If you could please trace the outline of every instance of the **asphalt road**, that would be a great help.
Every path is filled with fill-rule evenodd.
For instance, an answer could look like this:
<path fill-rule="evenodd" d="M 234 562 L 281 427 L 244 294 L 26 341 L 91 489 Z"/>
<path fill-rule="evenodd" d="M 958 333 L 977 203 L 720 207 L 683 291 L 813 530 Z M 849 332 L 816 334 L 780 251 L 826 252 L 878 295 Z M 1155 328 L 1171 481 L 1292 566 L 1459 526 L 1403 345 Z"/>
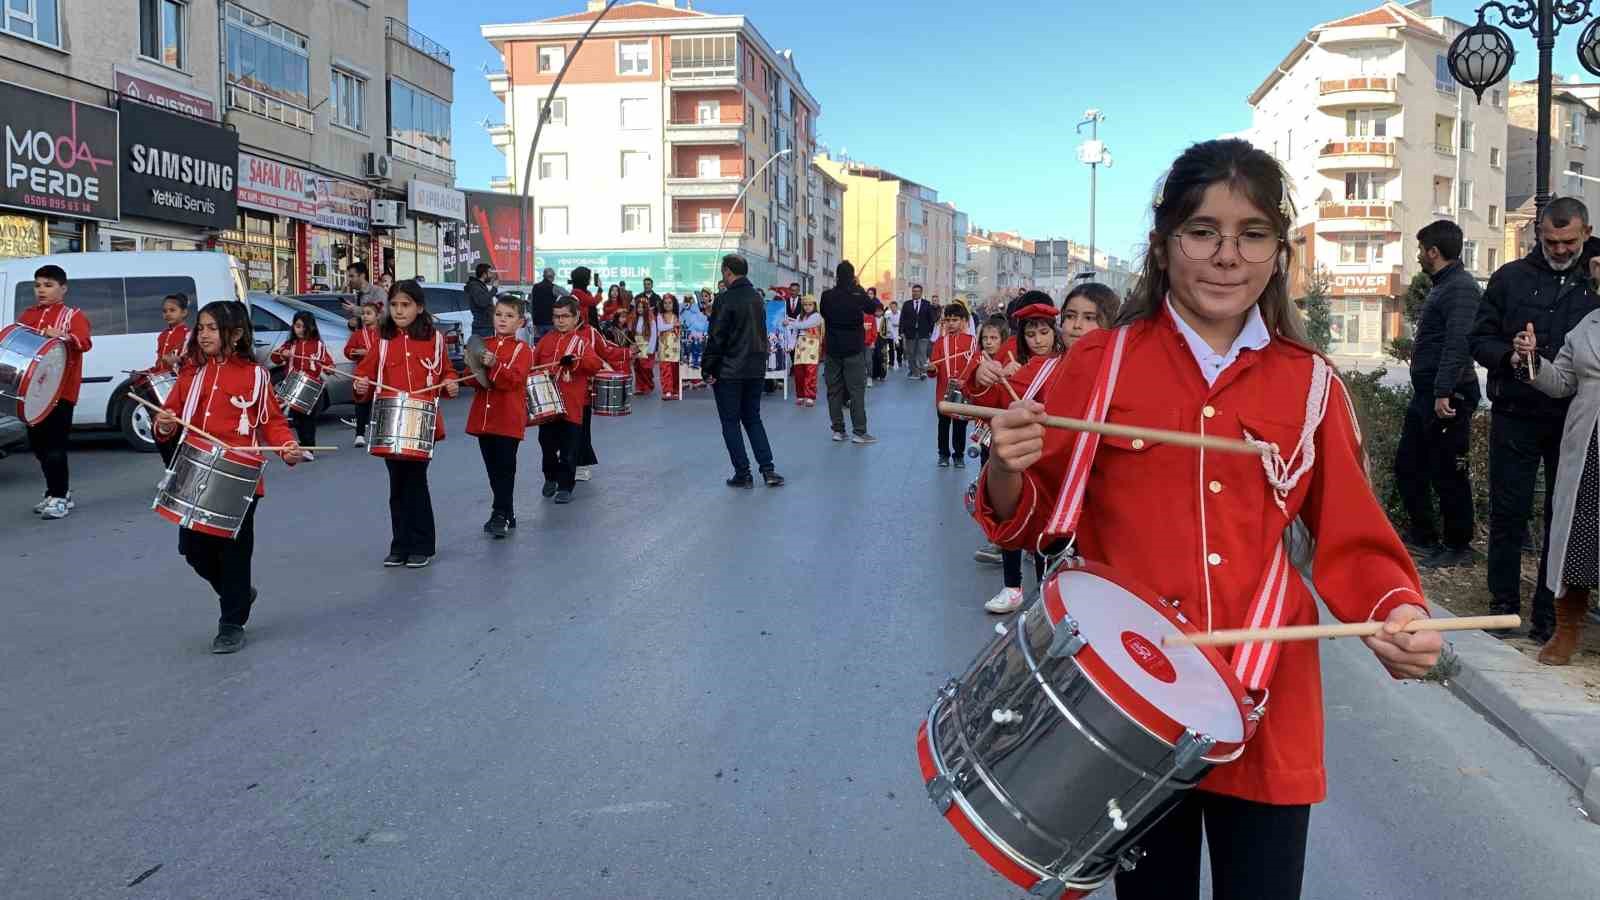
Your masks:
<path fill-rule="evenodd" d="M 772 400 L 765 409 L 787 488 L 732 491 L 710 397 L 702 391 L 675 405 L 644 400 L 632 417 L 598 423 L 598 474 L 567 508 L 539 500 L 536 444 L 523 448 L 519 533 L 503 543 L 481 534 L 489 496 L 474 442 L 458 434 L 465 406 L 455 403 L 432 478 L 442 554 L 427 571 L 382 570 L 388 534 L 382 466 L 349 450 L 292 472 L 274 465 L 258 517 L 257 582 L 262 592 L 242 654 L 210 656 L 216 602 L 175 553 L 175 530 L 149 511 L 159 462 L 104 441 L 81 442 L 73 458 L 78 508 L 68 520 L 42 523 L 26 511 L 41 490 L 38 469 L 26 455 L 0 461 L 0 610 L 0 897 L 18 898 L 172 897 L 959 898 L 1018 896 L 974 857 L 926 802 L 913 753 L 913 735 L 938 683 L 967 664 L 992 631 L 981 604 L 998 586 L 998 571 L 970 561 L 977 534 L 960 505 L 967 473 L 935 468 L 931 385 L 898 379 L 869 393 L 878 446 L 830 443 L 825 412 Z M 1439 687 L 1390 682 L 1356 641 L 1325 649 L 1332 799 L 1314 812 L 1306 898 L 1449 900 L 1471 897 L 1593 898 L 1600 889 L 1600 829 L 1587 822 L 1561 778 Z M 325 419 L 322 436 L 348 445 L 349 433 Z"/>

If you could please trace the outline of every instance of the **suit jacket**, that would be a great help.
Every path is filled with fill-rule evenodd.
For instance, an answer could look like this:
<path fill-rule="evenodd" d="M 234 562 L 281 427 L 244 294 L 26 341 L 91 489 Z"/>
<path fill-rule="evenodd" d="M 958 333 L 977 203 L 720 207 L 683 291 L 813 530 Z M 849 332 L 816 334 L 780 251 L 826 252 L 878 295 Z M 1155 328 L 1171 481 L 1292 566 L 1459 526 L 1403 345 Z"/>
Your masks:
<path fill-rule="evenodd" d="M 902 308 L 900 322 L 900 331 L 902 336 L 908 339 L 930 339 L 933 335 L 940 317 L 940 312 L 936 305 L 925 298 L 921 300 L 908 300 Z"/>

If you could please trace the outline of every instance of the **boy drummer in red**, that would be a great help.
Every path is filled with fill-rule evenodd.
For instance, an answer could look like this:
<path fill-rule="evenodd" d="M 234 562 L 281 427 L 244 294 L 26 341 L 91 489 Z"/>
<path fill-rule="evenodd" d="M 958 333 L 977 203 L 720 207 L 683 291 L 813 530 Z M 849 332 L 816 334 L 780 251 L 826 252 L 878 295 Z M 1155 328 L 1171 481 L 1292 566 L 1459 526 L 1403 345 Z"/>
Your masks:
<path fill-rule="evenodd" d="M 503 296 L 493 307 L 494 335 L 484 341 L 481 361 L 485 371 L 472 384 L 475 392 L 465 429 L 467 434 L 477 436 L 493 496 L 491 515 L 483 530 L 498 539 L 505 538 L 516 525 L 514 497 L 518 450 L 525 436 L 528 418 L 526 385 L 533 365 L 533 350 L 515 336 L 523 321 L 521 303 L 513 298 Z"/>
<path fill-rule="evenodd" d="M 565 410 L 564 418 L 539 425 L 539 440 L 543 456 L 544 483 L 541 494 L 559 504 L 571 503 L 575 483 L 577 466 L 582 447 L 582 428 L 587 410 L 590 377 L 601 369 L 602 362 L 594 343 L 600 337 L 592 327 L 579 326 L 580 306 L 572 297 L 556 300 L 553 313 L 554 330 L 541 339 L 534 353 L 534 367 L 552 367 Z"/>
<path fill-rule="evenodd" d="M 971 320 L 963 306 L 953 303 L 945 306 L 942 312 L 942 334 L 931 346 L 928 372 L 936 377 L 934 400 L 937 418 L 937 445 L 940 467 L 949 467 L 953 462 L 956 468 L 964 468 L 967 420 L 950 417 L 937 411 L 937 404 L 944 400 L 951 381 L 964 371 L 974 354 L 976 343 L 973 336 L 965 332 L 966 324 Z"/>
<path fill-rule="evenodd" d="M 65 304 L 68 288 L 66 271 L 55 265 L 45 265 L 36 270 L 33 285 L 35 305 L 18 313 L 16 322 L 63 342 L 66 348 L 66 360 L 57 405 L 39 424 L 27 426 L 28 441 L 41 467 L 46 483 L 43 501 L 34 506 L 34 513 L 46 519 L 64 519 L 74 505 L 71 497 L 68 458 L 68 438 L 82 382 L 82 358 L 92 347 L 90 322 L 83 311 Z"/>
<path fill-rule="evenodd" d="M 1292 215 L 1281 170 L 1270 156 L 1237 139 L 1193 145 L 1174 163 L 1156 207 L 1145 268 L 1121 315 L 1122 328 L 1088 334 L 1065 360 L 1066 370 L 1036 402 L 1019 401 L 993 420 L 992 453 L 979 487 L 975 517 L 1000 546 L 1032 548 L 1072 530 L 1079 554 L 1127 573 L 1176 602 L 1204 630 L 1244 627 L 1260 612 L 1263 625 L 1307 625 L 1319 615 L 1310 592 L 1286 561 L 1282 534 L 1298 518 L 1316 541 L 1313 572 L 1317 592 L 1336 616 L 1347 621 L 1379 620 L 1388 627 L 1366 644 L 1395 677 L 1420 677 L 1438 662 L 1441 640 L 1437 633 L 1399 633 L 1402 624 L 1427 615 L 1413 563 L 1366 484 L 1358 433 L 1343 385 L 1306 342 L 1287 290 Z M 1213 896 L 1219 900 L 1292 900 L 1300 895 L 1310 807 L 1326 797 L 1320 669 L 1315 641 L 1255 645 L 1278 650 L 1265 719 L 1237 762 L 1218 767 L 1140 841 L 1147 855 L 1135 870 L 1116 877 L 1118 900 L 1197 898 L 1202 824 L 1211 850 Z M 1078 475 L 1087 485 L 1078 522 L 1063 485 L 1078 436 L 1042 427 L 1044 415 L 1096 416 L 1090 397 L 1113 367 L 1120 373 L 1104 409 L 1109 421 L 1260 441 L 1263 457 L 1204 453 L 1144 440 L 1105 437 Z"/>

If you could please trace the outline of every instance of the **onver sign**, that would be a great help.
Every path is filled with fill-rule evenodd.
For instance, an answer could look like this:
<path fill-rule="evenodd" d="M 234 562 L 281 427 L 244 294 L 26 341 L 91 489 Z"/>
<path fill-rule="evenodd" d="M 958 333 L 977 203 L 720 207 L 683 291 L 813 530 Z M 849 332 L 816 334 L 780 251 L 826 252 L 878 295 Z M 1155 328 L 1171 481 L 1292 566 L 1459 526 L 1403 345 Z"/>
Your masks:
<path fill-rule="evenodd" d="M 141 216 L 208 228 L 225 229 L 234 227 L 236 219 L 238 140 L 236 132 L 150 106 L 129 102 L 123 104 L 122 143 L 122 200 L 124 216 Z"/>
<path fill-rule="evenodd" d="M 3 178 L 0 182 L 0 206 L 27 210 L 33 213 L 115 221 L 120 217 L 117 157 L 118 137 L 118 115 L 116 111 L 0 81 L 0 122 L 3 126 Z"/>

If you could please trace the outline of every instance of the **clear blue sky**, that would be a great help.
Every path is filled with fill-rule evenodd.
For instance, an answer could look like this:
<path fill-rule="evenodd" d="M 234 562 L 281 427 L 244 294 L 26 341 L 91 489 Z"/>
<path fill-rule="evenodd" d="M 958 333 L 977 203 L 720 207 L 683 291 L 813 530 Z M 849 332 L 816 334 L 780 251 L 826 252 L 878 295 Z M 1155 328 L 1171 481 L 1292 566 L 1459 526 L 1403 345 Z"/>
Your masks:
<path fill-rule="evenodd" d="M 1312 25 L 1359 12 L 1378 4 L 1329 0 L 1125 3 L 1018 0 L 1010 3 L 889 0 L 696 0 L 696 8 L 719 13 L 745 13 L 777 49 L 793 48 L 806 85 L 823 106 L 818 138 L 831 147 L 934 187 L 985 229 L 1021 231 L 1025 236 L 1088 238 L 1088 169 L 1075 159 L 1075 125 L 1087 108 L 1100 107 L 1107 117 L 1101 133 L 1116 161 L 1100 178 L 1098 244 L 1115 255 L 1132 256 L 1148 228 L 1146 209 L 1155 181 L 1183 145 L 1249 126 L 1246 98 Z M 481 66 L 499 71 L 501 62 L 479 33 L 479 24 L 535 20 L 582 10 L 584 0 L 411 0 L 412 26 L 451 48 L 457 73 L 453 114 L 459 185 L 479 189 L 504 170 L 504 157 L 490 143 L 479 123 L 503 120 L 503 109 L 487 89 Z M 1527 32 L 1512 32 L 1519 55 L 1514 77 L 1533 78 L 1536 50 Z M 1570 28 L 1556 50 L 1555 72 L 1582 74 L 1573 49 L 1579 28 Z M 1473 22 L 1476 3 L 1435 1 L 1434 12 Z"/>

